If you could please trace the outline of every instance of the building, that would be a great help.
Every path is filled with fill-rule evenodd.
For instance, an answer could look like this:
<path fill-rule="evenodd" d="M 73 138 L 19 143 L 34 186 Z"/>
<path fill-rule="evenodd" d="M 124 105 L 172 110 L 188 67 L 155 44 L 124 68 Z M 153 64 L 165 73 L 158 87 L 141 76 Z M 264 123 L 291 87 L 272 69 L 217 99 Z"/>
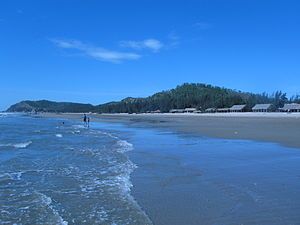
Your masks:
<path fill-rule="evenodd" d="M 198 110 L 194 111 L 194 113 L 202 113 L 202 111 L 201 110 Z"/>
<path fill-rule="evenodd" d="M 192 113 L 198 110 L 195 108 L 186 108 L 185 107 L 184 112 L 188 113 Z"/>
<path fill-rule="evenodd" d="M 256 104 L 252 109 L 253 112 L 270 112 L 272 109 L 272 104 Z"/>
<path fill-rule="evenodd" d="M 172 109 L 168 112 L 173 113 L 184 113 L 184 109 Z"/>
<path fill-rule="evenodd" d="M 151 111 L 151 113 L 161 113 L 161 111 L 159 110 L 153 110 L 155 111 Z"/>
<path fill-rule="evenodd" d="M 245 111 L 246 105 L 233 105 L 230 109 L 229 108 L 230 112 L 241 112 Z"/>
<path fill-rule="evenodd" d="M 218 107 L 217 112 L 222 113 L 226 113 L 230 112 L 230 108 L 219 108 Z"/>
<path fill-rule="evenodd" d="M 216 108 L 208 108 L 204 111 L 207 113 L 215 113 L 216 112 Z"/>
<path fill-rule="evenodd" d="M 294 103 L 290 103 L 292 104 L 284 104 L 284 107 L 283 108 L 279 108 L 279 111 L 284 112 L 300 112 L 300 104 Z"/>

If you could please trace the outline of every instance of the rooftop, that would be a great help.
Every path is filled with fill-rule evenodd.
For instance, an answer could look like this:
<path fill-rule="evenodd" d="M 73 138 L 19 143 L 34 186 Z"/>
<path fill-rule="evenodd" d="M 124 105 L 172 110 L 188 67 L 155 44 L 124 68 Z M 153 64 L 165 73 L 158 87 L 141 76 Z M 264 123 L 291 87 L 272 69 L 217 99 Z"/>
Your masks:
<path fill-rule="evenodd" d="M 247 106 L 245 105 L 234 105 L 229 109 L 232 110 L 242 110 Z"/>
<path fill-rule="evenodd" d="M 281 109 L 286 110 L 300 110 L 300 104 L 294 103 L 290 103 L 292 104 L 284 104 L 284 107 Z"/>
<path fill-rule="evenodd" d="M 265 110 L 269 109 L 272 105 L 273 104 L 257 104 L 251 109 L 254 110 Z"/>

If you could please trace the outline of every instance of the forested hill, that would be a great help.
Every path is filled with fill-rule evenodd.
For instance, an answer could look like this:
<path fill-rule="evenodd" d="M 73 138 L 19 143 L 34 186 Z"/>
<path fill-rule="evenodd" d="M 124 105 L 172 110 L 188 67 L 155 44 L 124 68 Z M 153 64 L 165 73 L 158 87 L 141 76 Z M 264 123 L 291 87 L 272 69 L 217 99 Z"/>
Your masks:
<path fill-rule="evenodd" d="M 18 103 L 11 106 L 7 111 L 10 112 L 30 112 L 34 111 L 39 112 L 75 112 L 73 113 L 79 112 L 77 113 L 84 112 L 90 112 L 94 110 L 95 106 L 88 104 L 75 103 L 67 102 L 56 102 L 44 100 L 41 100 L 37 101 L 22 101 Z"/>
<path fill-rule="evenodd" d="M 272 95 L 248 93 L 204 84 L 188 84 L 188 83 L 176 87 L 175 89 L 160 92 L 145 98 L 126 98 L 118 102 L 111 102 L 95 106 L 88 104 L 70 103 L 64 102 L 60 103 L 43 100 L 41 101 L 23 101 L 12 106 L 7 111 L 11 112 L 32 111 L 59 112 L 86 112 L 109 113 L 140 113 L 158 110 L 162 112 L 167 112 L 171 109 L 178 109 L 192 107 L 202 110 L 213 107 L 216 108 L 221 108 L 230 107 L 235 104 L 247 104 L 248 110 L 250 110 L 253 105 L 260 103 L 273 103 L 277 107 L 282 107 L 288 100 L 285 93 L 278 91 Z M 299 101 L 298 97 L 292 100 Z"/>
<path fill-rule="evenodd" d="M 127 98 L 119 102 L 113 102 L 97 106 L 97 112 L 108 112 L 112 113 L 121 112 L 127 112 L 131 113 L 140 112 L 146 112 L 158 110 L 162 112 L 167 112 L 171 109 L 180 109 L 189 107 L 193 107 L 202 110 L 209 108 L 221 108 L 230 107 L 235 104 L 246 104 L 249 111 L 255 104 L 264 103 L 272 103 L 276 106 L 283 106 L 284 103 L 288 101 L 286 94 L 279 91 L 270 96 L 266 94 L 256 94 L 238 91 L 204 84 L 190 84 L 186 83 L 168 91 L 162 91 L 146 98 Z"/>

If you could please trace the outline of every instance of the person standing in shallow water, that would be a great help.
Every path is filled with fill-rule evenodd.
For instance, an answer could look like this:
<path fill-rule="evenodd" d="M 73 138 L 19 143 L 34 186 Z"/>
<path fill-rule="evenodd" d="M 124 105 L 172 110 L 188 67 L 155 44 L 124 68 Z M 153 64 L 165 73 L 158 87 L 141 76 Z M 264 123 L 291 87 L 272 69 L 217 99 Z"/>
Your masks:
<path fill-rule="evenodd" d="M 87 126 L 89 129 L 90 125 L 90 117 L 87 117 Z"/>
<path fill-rule="evenodd" d="M 85 113 L 83 118 L 84 126 L 87 126 L 87 117 Z"/>

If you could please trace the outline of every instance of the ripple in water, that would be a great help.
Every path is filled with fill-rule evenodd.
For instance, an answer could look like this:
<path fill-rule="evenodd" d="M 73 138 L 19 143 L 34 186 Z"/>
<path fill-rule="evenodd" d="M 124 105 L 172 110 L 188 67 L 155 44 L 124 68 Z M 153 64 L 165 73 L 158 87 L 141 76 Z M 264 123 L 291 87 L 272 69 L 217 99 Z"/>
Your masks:
<path fill-rule="evenodd" d="M 19 117 L 14 117 L 11 121 L 7 120 L 5 125 L 0 122 L 0 126 L 6 126 L 7 136 L 1 137 L 0 143 L 11 143 L 11 140 L 26 137 L 33 141 L 19 143 L 18 147 L 27 149 L 20 154 L 16 151 L 2 151 L 2 154 L 6 154 L 0 165 L 0 219 L 3 224 L 99 224 L 109 225 L 114 224 L 152 224 L 148 217 L 139 206 L 130 193 L 131 186 L 130 175 L 136 167 L 127 157 L 126 152 L 134 149 L 132 144 L 107 131 L 87 129 L 79 125 L 67 124 L 58 127 L 59 121 L 33 118 L 26 119 L 26 123 Z M 57 142 L 58 134 L 63 138 Z"/>

